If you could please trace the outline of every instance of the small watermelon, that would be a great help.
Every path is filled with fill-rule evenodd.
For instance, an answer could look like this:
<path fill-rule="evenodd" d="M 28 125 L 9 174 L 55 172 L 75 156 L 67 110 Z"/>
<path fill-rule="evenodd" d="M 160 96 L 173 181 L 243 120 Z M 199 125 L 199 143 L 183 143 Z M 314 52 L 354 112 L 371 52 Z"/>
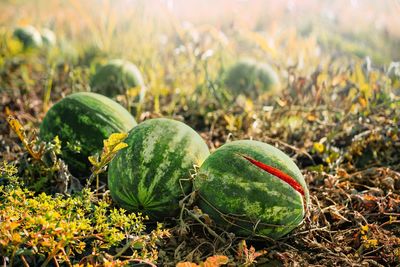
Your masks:
<path fill-rule="evenodd" d="M 101 151 L 103 144 L 103 140 L 108 138 L 112 133 L 121 132 L 128 132 L 136 125 L 136 121 L 128 111 L 116 102 L 102 95 L 88 92 L 81 92 L 72 94 L 64 98 L 53 106 L 47 113 L 40 127 L 40 138 L 45 141 L 52 141 L 57 135 L 62 143 L 62 157 L 67 164 L 72 174 L 79 177 L 87 175 L 90 170 L 89 156 Z M 75 148 L 80 146 L 80 150 Z"/>
<path fill-rule="evenodd" d="M 90 84 L 92 91 L 105 95 L 109 97 L 115 97 L 116 95 L 125 94 L 127 90 L 132 88 L 139 87 L 140 88 L 139 99 L 141 100 L 144 98 L 145 90 L 144 82 L 141 74 L 138 68 L 132 63 L 128 61 L 119 59 L 115 59 L 110 61 L 106 64 L 101 66 L 91 78 Z"/>
<path fill-rule="evenodd" d="M 388 77 L 392 80 L 393 84 L 396 81 L 400 82 L 400 61 L 398 62 L 391 62 L 391 64 L 389 66 L 387 73 Z"/>
<path fill-rule="evenodd" d="M 125 209 L 136 212 L 143 212 L 154 219 L 161 220 L 166 217 L 176 216 L 179 209 L 179 201 L 182 196 L 190 192 L 192 184 L 186 179 L 190 179 L 190 172 L 196 165 L 200 165 L 210 153 L 204 141 L 192 128 L 181 122 L 169 119 L 160 118 L 148 120 L 140 124 L 131 131 L 125 141 L 129 146 L 117 154 L 110 164 L 108 174 L 108 182 L 111 195 L 115 202 Z"/>
<path fill-rule="evenodd" d="M 280 88 L 280 84 L 278 76 L 276 72 L 272 68 L 269 64 L 256 62 L 257 61 L 246 59 L 248 60 L 241 60 L 228 69 L 225 80 L 225 84 L 228 90 L 230 90 L 235 96 L 241 94 L 245 95 L 249 97 L 257 97 L 268 91 L 275 91 Z"/>
<path fill-rule="evenodd" d="M 27 26 L 23 27 L 20 27 L 15 29 L 13 35 L 13 36 L 17 39 L 23 44 L 24 48 L 24 49 L 28 49 L 37 48 L 42 46 L 42 38 L 40 34 L 36 28 L 32 26 Z"/>
<path fill-rule="evenodd" d="M 55 46 L 56 42 L 56 36 L 52 30 L 45 28 L 43 29 L 42 30 L 42 35 L 41 33 L 42 40 L 44 45 L 49 46 L 47 47 Z"/>
<path fill-rule="evenodd" d="M 195 187 L 199 194 L 199 207 L 213 218 L 218 226 L 227 228 L 239 235 L 244 236 L 254 235 L 278 238 L 290 232 L 302 222 L 309 199 L 309 193 L 304 179 L 299 169 L 288 156 L 278 149 L 272 146 L 258 141 L 243 140 L 229 143 L 222 146 L 206 159 L 199 171 L 194 183 Z"/>

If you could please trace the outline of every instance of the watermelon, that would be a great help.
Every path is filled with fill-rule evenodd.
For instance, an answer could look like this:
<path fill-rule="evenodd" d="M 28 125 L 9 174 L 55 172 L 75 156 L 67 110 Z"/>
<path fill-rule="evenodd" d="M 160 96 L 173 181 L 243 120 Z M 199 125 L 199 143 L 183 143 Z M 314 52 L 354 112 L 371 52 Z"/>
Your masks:
<path fill-rule="evenodd" d="M 257 61 L 246 59 L 248 60 L 241 60 L 239 61 L 228 69 L 225 80 L 225 84 L 228 90 L 230 90 L 235 96 L 241 94 L 245 95 L 249 97 L 257 97 L 269 91 L 275 91 L 280 88 L 280 84 L 279 79 L 277 74 L 269 64 L 256 62 Z"/>
<path fill-rule="evenodd" d="M 69 167 L 70 172 L 79 178 L 88 174 L 91 166 L 88 160 L 88 156 L 101 152 L 103 145 L 103 140 L 108 138 L 112 133 L 121 132 L 128 132 L 136 125 L 136 121 L 128 111 L 116 102 L 102 95 L 88 92 L 78 92 L 70 95 L 64 98 L 53 106 L 46 114 L 40 127 L 40 138 L 45 141 L 52 141 L 57 135 L 62 143 L 62 157 Z M 80 146 L 80 150 L 75 148 Z"/>
<path fill-rule="evenodd" d="M 202 211 L 206 213 L 214 220 L 216 224 L 241 236 L 264 236 L 272 238 L 279 238 L 288 233 L 302 222 L 309 199 L 309 193 L 304 179 L 299 169 L 288 156 L 278 149 L 268 144 L 257 141 L 243 140 L 225 144 L 208 157 L 200 168 L 199 172 L 194 182 L 194 186 L 199 195 L 198 204 Z"/>
<path fill-rule="evenodd" d="M 23 45 L 25 50 L 26 49 L 37 48 L 42 46 L 42 38 L 40 34 L 36 28 L 32 26 L 26 26 L 24 27 L 20 27 L 15 29 L 13 35 L 16 39 L 18 39 Z"/>
<path fill-rule="evenodd" d="M 392 81 L 394 84 L 397 80 L 399 83 L 400 79 L 400 61 L 398 62 L 391 62 L 391 64 L 389 66 L 387 73 L 388 76 Z"/>
<path fill-rule="evenodd" d="M 48 46 L 49 47 L 54 46 L 56 43 L 56 37 L 53 31 L 49 29 L 45 28 L 41 30 L 43 31 L 42 32 L 41 37 L 44 45 Z"/>
<path fill-rule="evenodd" d="M 190 192 L 192 185 L 188 180 L 194 165 L 200 165 L 210 153 L 204 141 L 192 128 L 181 122 L 169 119 L 160 118 L 148 120 L 140 124 L 131 131 L 125 141 L 129 146 L 117 154 L 110 164 L 108 174 L 108 184 L 113 200 L 126 210 L 145 213 L 152 219 L 161 220 L 167 217 L 176 216 L 179 210 L 179 201 L 183 195 Z"/>
<path fill-rule="evenodd" d="M 90 84 L 92 91 L 105 95 L 109 97 L 115 97 L 116 95 L 125 94 L 127 90 L 132 88 L 139 87 L 140 88 L 139 99 L 141 100 L 144 98 L 145 90 L 144 82 L 141 74 L 138 68 L 132 63 L 128 61 L 119 59 L 115 59 L 110 61 L 106 64 L 101 66 L 91 78 Z"/>

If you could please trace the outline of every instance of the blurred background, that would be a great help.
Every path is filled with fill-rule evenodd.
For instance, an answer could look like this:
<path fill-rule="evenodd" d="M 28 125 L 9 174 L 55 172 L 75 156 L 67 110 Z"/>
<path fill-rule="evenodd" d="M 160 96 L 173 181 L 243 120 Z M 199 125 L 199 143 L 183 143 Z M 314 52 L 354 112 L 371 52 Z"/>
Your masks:
<path fill-rule="evenodd" d="M 275 49 L 285 45 L 294 38 L 301 37 L 306 38 L 313 36 L 322 48 L 354 53 L 361 57 L 369 55 L 379 63 L 400 59 L 400 15 L 400 0 L 334 0 L 303 0 L 299 1 L 289 0 L 280 1 L 250 0 L 126 0 L 89 0 L 85 1 L 71 0 L 32 0 L 28 1 L 4 0 L 0 2 L 1 13 L 0 26 L 19 26 L 24 25 L 45 26 L 56 32 L 58 36 L 72 42 L 91 43 L 101 50 L 118 54 L 135 53 L 139 47 L 162 42 L 172 43 L 171 34 L 191 34 L 193 38 L 200 38 L 199 34 L 206 31 L 211 38 L 220 38 L 224 45 L 228 45 L 232 38 L 243 41 L 238 53 L 246 53 L 246 47 L 243 43 L 250 37 L 248 31 L 260 33 L 269 49 Z M 188 31 L 190 27 L 196 28 L 198 32 Z"/>
<path fill-rule="evenodd" d="M 269 1 L 257 0 L 90 0 L 85 1 L 71 0 L 2 0 L 0 4 L 1 15 L 0 20 L 0 66 L 5 66 L 10 59 L 21 54 L 21 49 L 11 38 L 14 28 L 31 25 L 39 29 L 47 28 L 54 32 L 58 44 L 42 57 L 48 67 L 44 71 L 50 71 L 52 76 L 65 85 L 62 76 L 67 76 L 69 90 L 76 91 L 89 90 L 87 81 L 99 65 L 112 58 L 122 58 L 132 61 L 141 71 L 154 103 L 154 111 L 160 111 L 158 97 L 197 90 L 211 92 L 221 86 L 225 70 L 237 60 L 243 58 L 252 58 L 261 62 L 268 62 L 277 71 L 284 88 L 284 97 L 290 100 L 287 95 L 295 95 L 294 101 L 301 97 L 315 100 L 315 95 L 307 96 L 306 91 L 298 92 L 294 83 L 300 80 L 323 83 L 330 96 L 343 92 L 348 93 L 349 81 L 359 84 L 363 82 L 351 76 L 354 70 L 362 69 L 367 79 L 371 70 L 379 70 L 379 75 L 389 73 L 392 62 L 400 61 L 400 1 L 394 0 L 300 0 Z M 199 102 L 199 96 L 208 97 L 207 93 L 195 95 L 194 102 Z M 57 83 L 53 83 L 52 94 L 62 91 L 57 89 Z M 2 84 L 2 88 L 17 87 L 10 84 Z M 60 71 L 53 66 L 64 66 L 64 73 Z M 20 86 L 35 86 L 29 81 Z M 350 101 L 359 92 L 350 93 Z M 41 79 L 46 83 L 47 74 Z M 307 89 L 315 87 L 304 85 Z"/>

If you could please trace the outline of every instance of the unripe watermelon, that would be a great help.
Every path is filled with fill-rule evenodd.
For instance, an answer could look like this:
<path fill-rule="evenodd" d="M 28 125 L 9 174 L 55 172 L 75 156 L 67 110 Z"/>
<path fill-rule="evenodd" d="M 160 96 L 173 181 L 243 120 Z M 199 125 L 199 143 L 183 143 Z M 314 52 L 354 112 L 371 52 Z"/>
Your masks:
<path fill-rule="evenodd" d="M 213 219 L 215 220 L 216 224 L 225 227 L 239 235 L 247 236 L 254 235 L 267 236 L 273 238 L 278 238 L 288 233 L 301 223 L 305 213 L 305 209 L 309 200 L 309 193 L 303 177 L 299 169 L 289 157 L 277 148 L 258 141 L 243 140 L 229 143 L 222 146 L 206 159 L 201 167 L 194 183 L 195 187 L 199 194 L 199 207 Z"/>
<path fill-rule="evenodd" d="M 261 63 L 251 60 L 240 60 L 229 69 L 228 70 L 225 81 L 225 84 L 230 91 L 235 95 L 243 94 L 249 97 L 257 97 L 268 91 L 274 91 L 280 88 L 280 84 L 278 76 L 276 72 L 272 68 L 269 64 L 265 63 Z"/>
<path fill-rule="evenodd" d="M 127 89 L 138 87 L 140 88 L 140 93 L 139 97 L 141 101 L 144 96 L 145 92 L 145 88 L 143 79 L 141 74 L 138 68 L 132 63 L 128 61 L 119 59 L 115 59 L 110 61 L 106 64 L 101 66 L 92 77 L 90 83 L 92 91 L 105 95 L 109 97 L 113 97 L 120 94 L 125 94 Z"/>
<path fill-rule="evenodd" d="M 387 73 L 388 77 L 392 80 L 393 83 L 397 81 L 399 82 L 400 80 L 400 62 L 391 62 L 391 64 L 389 66 Z"/>
<path fill-rule="evenodd" d="M 42 140 L 49 141 L 53 140 L 55 136 L 58 136 L 62 143 L 62 157 L 67 164 L 72 174 L 79 177 L 87 175 L 90 170 L 89 156 L 101 151 L 103 144 L 103 140 L 108 138 L 112 133 L 121 132 L 128 132 L 136 125 L 136 121 L 128 111 L 116 102 L 102 95 L 88 92 L 81 92 L 69 95 L 54 105 L 47 113 L 40 127 L 40 136 Z M 79 152 L 72 148 L 77 145 L 81 147 Z"/>
<path fill-rule="evenodd" d="M 45 28 L 41 30 L 43 31 L 42 32 L 41 36 L 42 38 L 43 44 L 49 47 L 54 46 L 56 43 L 56 37 L 53 31 L 49 29 Z"/>
<path fill-rule="evenodd" d="M 185 179 L 189 179 L 194 165 L 200 165 L 210 153 L 204 141 L 192 128 L 181 122 L 169 119 L 160 118 L 148 120 L 140 124 L 131 131 L 125 141 L 129 146 L 117 154 L 110 164 L 108 174 L 108 182 L 111 195 L 115 202 L 125 209 L 136 212 L 143 212 L 154 219 L 176 216 L 179 209 L 179 201 L 183 195 L 189 193 L 191 189 L 191 183 Z"/>
<path fill-rule="evenodd" d="M 40 34 L 36 28 L 32 26 L 27 26 L 23 27 L 20 27 L 15 29 L 13 36 L 19 40 L 23 45 L 25 50 L 26 49 L 33 48 L 37 48 L 42 46 L 42 39 Z"/>

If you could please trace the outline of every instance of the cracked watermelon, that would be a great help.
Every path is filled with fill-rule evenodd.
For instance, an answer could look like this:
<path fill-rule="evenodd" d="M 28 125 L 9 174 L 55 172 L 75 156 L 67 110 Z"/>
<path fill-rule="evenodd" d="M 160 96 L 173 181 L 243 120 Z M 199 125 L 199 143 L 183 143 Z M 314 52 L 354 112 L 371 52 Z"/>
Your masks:
<path fill-rule="evenodd" d="M 181 122 L 169 119 L 160 118 L 148 120 L 140 124 L 131 131 L 125 141 L 129 146 L 117 154 L 110 164 L 108 174 L 108 183 L 113 200 L 122 207 L 132 212 L 143 212 L 154 219 L 161 220 L 166 217 L 176 216 L 179 210 L 179 201 L 183 196 L 191 191 L 192 184 L 188 180 L 194 165 L 200 165 L 210 153 L 204 141 L 192 128 Z"/>
<path fill-rule="evenodd" d="M 206 159 L 199 171 L 194 183 L 195 187 L 199 194 L 199 207 L 213 219 L 216 224 L 241 236 L 266 236 L 272 238 L 279 238 L 293 230 L 302 222 L 309 199 L 309 193 L 304 179 L 299 169 L 288 156 L 278 149 L 272 146 L 258 141 L 243 140 L 229 143 L 222 146 Z"/>
<path fill-rule="evenodd" d="M 133 88 L 138 87 L 140 88 L 139 97 L 140 101 L 144 98 L 145 90 L 144 82 L 141 74 L 138 68 L 132 63 L 128 61 L 120 59 L 114 59 L 103 65 L 99 67 L 95 74 L 91 78 L 90 84 L 92 91 L 98 93 L 111 97 L 122 94 L 126 94 L 126 90 Z"/>
<path fill-rule="evenodd" d="M 243 94 L 249 97 L 257 97 L 268 91 L 275 91 L 280 88 L 280 84 L 279 79 L 277 74 L 270 65 L 266 63 L 262 63 L 252 60 L 241 60 L 228 69 L 227 75 L 225 80 L 225 84 L 230 91 L 235 95 Z"/>
<path fill-rule="evenodd" d="M 53 106 L 46 114 L 40 127 L 40 136 L 42 140 L 49 141 L 53 140 L 57 135 L 62 143 L 62 157 L 67 164 L 72 174 L 79 177 L 89 174 L 91 165 L 88 160 L 89 156 L 94 154 L 100 152 L 103 146 L 103 140 L 108 138 L 112 133 L 121 132 L 127 132 L 136 125 L 136 121 L 126 109 L 114 101 L 102 95 L 88 92 L 81 92 L 67 96 Z"/>

